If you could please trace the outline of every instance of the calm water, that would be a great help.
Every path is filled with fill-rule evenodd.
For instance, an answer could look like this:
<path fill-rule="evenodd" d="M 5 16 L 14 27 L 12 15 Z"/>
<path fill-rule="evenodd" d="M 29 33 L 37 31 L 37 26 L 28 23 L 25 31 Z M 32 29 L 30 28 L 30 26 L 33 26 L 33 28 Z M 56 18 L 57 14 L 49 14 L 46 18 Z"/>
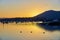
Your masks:
<path fill-rule="evenodd" d="M 53 32 L 45 30 L 42 28 L 37 26 L 36 24 L 32 23 L 25 23 L 27 24 L 23 23 L 15 24 L 16 23 L 4 24 L 4 25 L 0 23 L 0 40 L 60 40 L 60 31 L 53 31 Z"/>

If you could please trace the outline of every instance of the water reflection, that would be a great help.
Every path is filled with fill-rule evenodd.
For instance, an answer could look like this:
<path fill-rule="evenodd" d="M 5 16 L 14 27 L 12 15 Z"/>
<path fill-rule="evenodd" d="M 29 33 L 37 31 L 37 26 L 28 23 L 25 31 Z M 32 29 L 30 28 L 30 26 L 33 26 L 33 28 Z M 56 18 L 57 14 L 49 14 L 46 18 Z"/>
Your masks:
<path fill-rule="evenodd" d="M 31 23 L 23 24 L 25 23 L 20 24 L 22 23 L 17 24 L 11 23 L 13 24 L 4 24 L 4 30 L 3 28 L 3 24 L 0 24 L 0 38 L 2 38 L 2 40 L 60 40 L 60 31 L 56 31 L 52 32 L 46 30 L 40 27 L 43 27 L 41 26 L 37 26 L 35 22 L 35 24 Z"/>
<path fill-rule="evenodd" d="M 37 25 L 46 30 L 51 31 L 60 31 L 60 26 L 58 25 L 53 25 L 45 24 L 41 23 L 43 24 L 37 23 Z"/>

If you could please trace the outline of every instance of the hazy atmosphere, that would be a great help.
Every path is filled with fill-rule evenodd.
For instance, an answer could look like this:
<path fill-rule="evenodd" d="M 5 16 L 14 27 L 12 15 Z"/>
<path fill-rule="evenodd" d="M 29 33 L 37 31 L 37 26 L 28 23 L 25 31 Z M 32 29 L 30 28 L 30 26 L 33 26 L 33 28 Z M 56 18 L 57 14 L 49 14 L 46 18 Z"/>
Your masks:
<path fill-rule="evenodd" d="M 47 10 L 60 10 L 60 0 L 0 0 L 0 18 L 3 17 L 31 17 L 39 14 Z"/>
<path fill-rule="evenodd" d="M 0 40 L 60 40 L 60 0 L 0 0 Z"/>

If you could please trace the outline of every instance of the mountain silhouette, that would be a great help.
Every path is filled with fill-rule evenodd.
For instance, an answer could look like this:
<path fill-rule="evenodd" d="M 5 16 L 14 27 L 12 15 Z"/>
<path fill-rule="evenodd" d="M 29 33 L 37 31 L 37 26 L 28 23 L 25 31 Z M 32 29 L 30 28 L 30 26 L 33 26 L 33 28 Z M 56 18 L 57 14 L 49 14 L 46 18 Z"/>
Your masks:
<path fill-rule="evenodd" d="M 38 22 L 40 20 L 44 22 L 47 22 L 45 23 L 41 23 L 43 24 L 37 23 L 38 26 L 46 30 L 51 31 L 58 31 L 59 30 L 60 32 L 60 11 L 49 10 L 44 12 L 43 13 L 36 16 L 35 17 L 36 21 L 38 18 Z"/>
<path fill-rule="evenodd" d="M 44 12 L 43 13 L 38 15 L 34 17 L 36 21 L 37 20 L 40 21 L 38 20 L 45 21 L 50 21 L 58 19 L 59 21 L 60 17 L 60 11 L 49 10 Z"/>
<path fill-rule="evenodd" d="M 58 20 L 60 21 L 60 11 L 49 10 L 44 12 L 43 13 L 33 17 L 27 17 L 29 18 L 24 17 L 20 18 L 22 17 L 12 18 L 0 18 L 0 22 L 4 24 L 5 23 L 14 22 L 18 23 L 19 22 L 31 22 L 35 21 L 33 22 L 39 21 L 37 22 L 41 21 L 45 22 L 49 21 Z"/>

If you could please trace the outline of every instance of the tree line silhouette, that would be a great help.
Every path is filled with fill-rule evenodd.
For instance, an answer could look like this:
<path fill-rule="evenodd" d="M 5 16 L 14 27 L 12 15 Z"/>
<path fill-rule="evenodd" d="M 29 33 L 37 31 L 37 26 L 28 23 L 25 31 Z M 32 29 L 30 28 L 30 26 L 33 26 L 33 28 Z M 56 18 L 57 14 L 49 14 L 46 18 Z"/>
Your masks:
<path fill-rule="evenodd" d="M 23 18 L 18 17 L 16 18 L 0 18 L 0 23 L 4 23 L 2 24 L 6 23 L 6 24 L 15 22 L 16 24 L 20 22 L 22 23 L 25 22 L 33 22 L 44 21 L 44 17 L 43 19 L 32 17 L 21 17 Z"/>
<path fill-rule="evenodd" d="M 0 18 L 0 22 L 4 24 L 4 23 L 8 23 L 6 24 L 10 23 L 17 22 L 15 23 L 24 22 L 39 22 L 40 21 L 45 22 L 52 21 L 56 20 L 60 22 L 60 11 L 59 11 L 50 10 L 46 11 L 41 14 L 37 15 L 33 17 L 22 17 L 10 18 Z"/>

